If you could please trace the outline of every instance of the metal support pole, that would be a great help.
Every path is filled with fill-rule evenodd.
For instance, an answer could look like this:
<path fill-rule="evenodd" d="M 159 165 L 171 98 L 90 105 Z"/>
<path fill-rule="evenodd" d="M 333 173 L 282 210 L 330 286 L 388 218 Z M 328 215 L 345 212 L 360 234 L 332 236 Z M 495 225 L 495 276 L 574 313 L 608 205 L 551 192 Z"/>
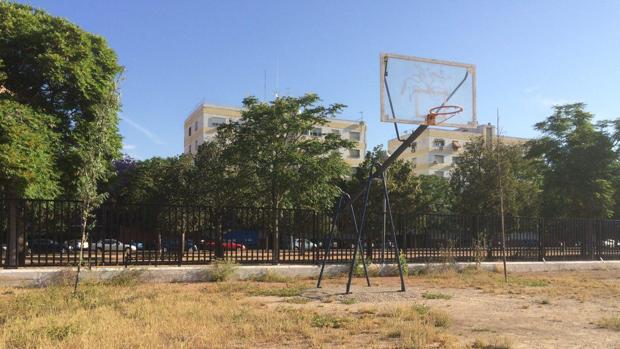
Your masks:
<path fill-rule="evenodd" d="M 345 194 L 344 192 L 340 198 L 337 206 L 334 212 L 329 232 L 329 237 L 325 251 L 317 284 L 317 288 L 320 288 L 325 266 L 332 246 L 335 227 L 342 208 L 342 204 L 344 200 Z"/>
<path fill-rule="evenodd" d="M 390 204 L 389 197 L 386 180 L 383 171 L 381 177 L 383 184 L 384 198 L 385 198 L 390 224 L 392 231 L 392 236 L 394 240 L 394 245 L 395 257 L 397 262 L 401 284 L 401 291 L 406 291 L 403 274 L 402 267 L 400 263 L 398 244 L 396 237 L 396 231 Z"/>
<path fill-rule="evenodd" d="M 346 294 L 350 294 L 350 289 L 353 273 L 355 263 L 357 256 L 357 251 L 361 246 L 361 237 L 362 237 L 365 224 L 369 195 L 372 184 L 373 177 L 373 173 L 371 169 L 368 179 L 365 192 L 360 227 L 357 233 L 357 243 L 355 244 L 353 256 L 350 267 L 346 289 Z M 365 262 L 362 254 L 362 262 L 365 266 Z"/>

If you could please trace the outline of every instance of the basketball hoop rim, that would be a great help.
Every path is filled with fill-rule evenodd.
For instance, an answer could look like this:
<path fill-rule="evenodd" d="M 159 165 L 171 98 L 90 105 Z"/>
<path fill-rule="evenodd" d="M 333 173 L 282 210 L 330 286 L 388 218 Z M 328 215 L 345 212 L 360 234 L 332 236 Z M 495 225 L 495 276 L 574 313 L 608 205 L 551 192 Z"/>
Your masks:
<path fill-rule="evenodd" d="M 452 116 L 460 113 L 464 110 L 462 106 L 456 105 L 444 105 L 442 106 L 438 106 L 430 109 L 429 112 L 429 116 Z M 442 111 L 445 109 L 447 111 Z"/>

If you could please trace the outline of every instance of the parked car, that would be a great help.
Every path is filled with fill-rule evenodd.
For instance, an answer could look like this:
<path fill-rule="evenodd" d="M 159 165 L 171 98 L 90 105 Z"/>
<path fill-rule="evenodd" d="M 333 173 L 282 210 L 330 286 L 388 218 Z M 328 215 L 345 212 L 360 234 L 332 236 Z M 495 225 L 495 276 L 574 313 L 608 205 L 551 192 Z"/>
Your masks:
<path fill-rule="evenodd" d="M 103 239 L 94 244 L 92 248 L 101 251 L 122 251 L 129 250 L 133 252 L 137 250 L 136 246 L 130 244 L 126 244 L 119 241 L 115 239 Z"/>
<path fill-rule="evenodd" d="M 233 241 L 241 244 L 249 248 L 259 248 L 259 232 L 254 230 L 235 230 L 226 232 L 223 236 L 223 241 Z"/>
<path fill-rule="evenodd" d="M 137 250 L 144 250 L 144 244 L 143 242 L 131 240 L 129 244 L 136 247 Z"/>
<path fill-rule="evenodd" d="M 317 244 L 307 239 L 299 238 L 294 240 L 294 249 L 299 249 L 299 251 L 302 247 L 306 250 L 312 250 L 317 248 Z"/>
<path fill-rule="evenodd" d="M 539 247 L 539 234 L 535 232 L 517 232 L 515 233 L 506 234 L 506 243 L 507 247 Z"/>
<path fill-rule="evenodd" d="M 27 245 L 28 249 L 31 253 L 43 253 L 58 252 L 63 253 L 68 251 L 68 247 L 64 244 L 58 242 L 51 239 L 35 239 L 27 241 Z"/>
<path fill-rule="evenodd" d="M 81 239 L 75 239 L 73 240 L 69 240 L 64 242 L 64 243 L 70 251 L 71 250 L 89 249 L 89 242 L 85 240 L 83 246 L 82 243 Z"/>
<path fill-rule="evenodd" d="M 232 241 L 224 241 L 223 240 L 222 245 L 223 250 L 245 250 L 246 246 L 240 243 L 239 243 Z M 205 249 L 211 250 L 215 250 L 216 246 L 216 242 L 214 241 L 205 241 L 201 244 L 205 247 Z"/>
<path fill-rule="evenodd" d="M 181 240 L 179 239 L 170 239 L 168 240 L 163 240 L 162 243 L 162 248 L 163 252 L 174 251 L 178 251 L 180 247 L 179 244 Z M 198 250 L 198 246 L 194 243 L 192 239 L 187 239 L 185 243 L 185 250 L 188 251 L 196 251 Z"/>

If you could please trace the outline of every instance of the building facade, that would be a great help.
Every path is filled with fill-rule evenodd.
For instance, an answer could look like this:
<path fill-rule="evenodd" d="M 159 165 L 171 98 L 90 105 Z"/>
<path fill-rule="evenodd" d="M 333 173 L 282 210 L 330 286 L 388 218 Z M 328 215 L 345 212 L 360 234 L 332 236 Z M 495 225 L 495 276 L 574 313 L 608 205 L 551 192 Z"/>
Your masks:
<path fill-rule="evenodd" d="M 450 173 L 455 166 L 456 160 L 463 151 L 466 144 L 481 136 L 487 142 L 495 142 L 497 136 L 495 126 L 488 124 L 479 126 L 475 129 L 454 129 L 456 130 L 433 128 L 427 128 L 416 140 L 409 149 L 404 152 L 400 158 L 404 160 L 409 161 L 414 164 L 414 173 L 418 175 L 435 175 L 443 177 L 449 177 Z M 500 142 L 507 144 L 520 144 L 525 143 L 529 139 L 514 137 L 500 136 Z M 391 139 L 388 143 L 388 151 L 391 153 L 395 151 L 402 142 L 397 139 Z M 400 137 L 406 138 L 407 134 Z"/>
<path fill-rule="evenodd" d="M 241 108 L 216 105 L 202 103 L 187 117 L 184 123 L 184 153 L 190 153 L 195 154 L 198 148 L 202 143 L 214 139 L 217 133 L 217 127 L 222 124 L 238 121 L 241 117 Z M 367 127 L 363 121 L 358 121 L 339 119 L 329 119 L 325 125 L 317 126 L 310 132 L 309 136 L 316 137 L 320 137 L 326 134 L 333 133 L 339 134 L 344 139 L 352 140 L 355 144 L 353 149 L 342 149 L 341 152 L 344 161 L 352 167 L 358 167 L 364 158 L 366 150 L 366 131 Z"/>

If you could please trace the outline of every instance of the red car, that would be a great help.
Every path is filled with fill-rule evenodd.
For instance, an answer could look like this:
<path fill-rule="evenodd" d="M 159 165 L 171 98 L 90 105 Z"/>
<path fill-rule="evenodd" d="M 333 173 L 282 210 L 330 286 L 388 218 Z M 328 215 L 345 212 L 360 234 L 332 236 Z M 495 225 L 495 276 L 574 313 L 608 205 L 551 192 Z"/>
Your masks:
<path fill-rule="evenodd" d="M 242 244 L 236 242 L 230 241 L 223 241 L 222 244 L 222 248 L 225 250 L 245 250 L 246 246 Z M 205 244 L 205 248 L 209 250 L 214 250 L 216 246 L 216 242 L 214 241 L 207 241 Z"/>

